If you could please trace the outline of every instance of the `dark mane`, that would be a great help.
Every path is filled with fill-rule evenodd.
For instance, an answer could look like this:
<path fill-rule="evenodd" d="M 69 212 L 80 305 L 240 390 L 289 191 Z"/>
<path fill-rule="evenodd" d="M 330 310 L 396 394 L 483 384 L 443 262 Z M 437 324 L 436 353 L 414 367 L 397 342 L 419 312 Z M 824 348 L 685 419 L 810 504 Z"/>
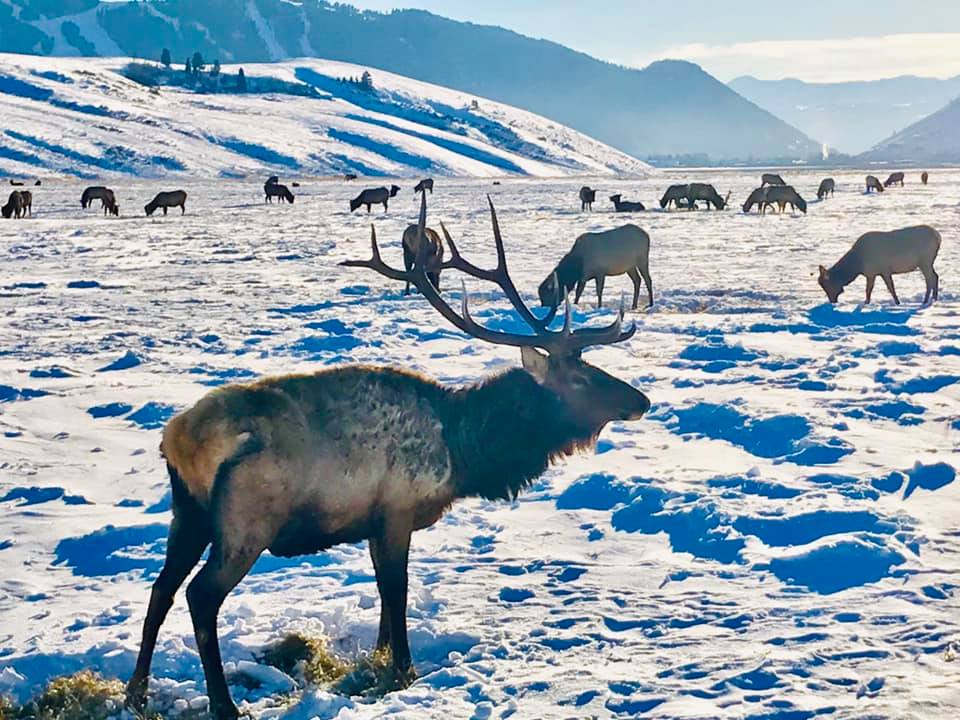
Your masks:
<path fill-rule="evenodd" d="M 563 294 L 573 289 L 581 278 L 583 263 L 582 259 L 578 253 L 571 251 L 562 258 L 555 269 L 559 287 L 561 300 Z"/>
<path fill-rule="evenodd" d="M 478 496 L 488 499 L 512 499 L 541 475 L 553 460 L 593 446 L 600 429 L 586 427 L 571 416 L 556 394 L 541 386 L 526 370 L 514 369 L 474 386 L 452 391 L 450 406 L 441 410 L 445 434 L 453 464 L 453 480 L 459 497 Z"/>
<path fill-rule="evenodd" d="M 858 260 L 859 250 L 858 245 L 855 243 L 853 247 L 838 260 L 828 271 L 829 276 L 831 281 L 837 283 L 842 286 L 845 286 L 852 282 L 860 272 L 861 264 Z"/>

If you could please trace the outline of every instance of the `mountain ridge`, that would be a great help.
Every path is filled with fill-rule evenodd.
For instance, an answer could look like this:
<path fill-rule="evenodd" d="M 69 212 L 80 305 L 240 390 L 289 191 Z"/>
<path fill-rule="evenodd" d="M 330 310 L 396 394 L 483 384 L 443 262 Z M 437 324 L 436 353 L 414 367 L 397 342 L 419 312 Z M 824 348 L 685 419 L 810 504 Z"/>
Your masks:
<path fill-rule="evenodd" d="M 713 162 L 807 159 L 819 155 L 821 144 L 741 96 L 690 62 L 665 60 L 638 70 L 608 63 L 548 40 L 530 38 L 505 28 L 454 21 L 422 10 L 401 10 L 384 14 L 316 0 L 295 4 L 278 0 L 245 0 L 239 4 L 221 0 L 199 3 L 171 0 L 143 3 L 106 3 L 95 0 L 71 0 L 57 21 L 36 19 L 55 4 L 50 0 L 0 0 L 0 50 L 46 54 L 97 54 L 112 43 L 129 56 L 158 59 L 162 48 L 169 47 L 177 64 L 198 49 L 208 60 L 217 57 L 223 62 L 269 61 L 281 54 L 294 58 L 308 51 L 327 59 L 364 65 L 489 98 L 543 115 L 641 158 L 701 155 Z M 4 8 L 11 12 L 4 23 Z"/>

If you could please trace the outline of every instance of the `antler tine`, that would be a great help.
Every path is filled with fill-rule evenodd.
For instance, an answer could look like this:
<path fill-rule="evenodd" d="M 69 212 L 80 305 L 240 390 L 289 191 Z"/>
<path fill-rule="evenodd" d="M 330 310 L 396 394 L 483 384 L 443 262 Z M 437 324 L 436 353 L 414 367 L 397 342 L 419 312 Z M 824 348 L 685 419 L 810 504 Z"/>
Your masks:
<path fill-rule="evenodd" d="M 550 340 L 555 335 L 524 335 L 490 330 L 477 323 L 470 314 L 468 304 L 468 295 L 465 283 L 461 278 L 462 293 L 461 304 L 461 314 L 464 324 L 463 330 L 478 338 L 497 344 L 519 347 L 529 346 L 542 347 L 549 350 Z"/>
<path fill-rule="evenodd" d="M 376 237 L 375 227 L 371 224 L 371 247 L 372 255 L 370 260 L 346 260 L 339 263 L 341 266 L 354 267 L 365 267 L 373 270 L 389 278 L 403 282 L 409 280 L 414 281 L 410 274 L 406 272 L 398 270 L 386 264 L 381 257 Z"/>

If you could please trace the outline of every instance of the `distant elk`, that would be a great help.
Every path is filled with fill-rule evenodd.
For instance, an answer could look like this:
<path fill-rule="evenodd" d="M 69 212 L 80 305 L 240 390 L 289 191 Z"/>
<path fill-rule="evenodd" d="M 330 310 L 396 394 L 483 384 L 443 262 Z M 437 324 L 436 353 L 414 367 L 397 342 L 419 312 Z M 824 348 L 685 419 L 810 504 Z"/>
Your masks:
<path fill-rule="evenodd" d="M 418 182 L 414 188 L 414 192 L 415 194 L 424 192 L 428 190 L 432 195 L 434 186 L 434 180 L 431 178 L 425 178 Z"/>
<path fill-rule="evenodd" d="M 358 196 L 350 201 L 350 211 L 353 212 L 358 208 L 365 204 L 368 214 L 371 210 L 371 205 L 376 204 L 383 204 L 385 213 L 388 209 L 388 202 L 389 198 L 395 197 L 400 190 L 397 185 L 392 185 L 389 189 L 385 187 L 381 187 L 363 190 Z"/>
<path fill-rule="evenodd" d="M 665 210 L 672 204 L 679 209 L 681 201 L 686 201 L 689 191 L 689 184 L 676 184 L 668 187 L 660 201 L 660 207 Z"/>
<path fill-rule="evenodd" d="M 119 208 L 114 191 L 104 186 L 92 186 L 86 188 L 83 192 L 81 198 L 81 206 L 85 209 L 91 206 L 94 200 L 100 200 L 102 209 L 105 215 L 110 214 L 115 216 L 119 216 Z"/>
<path fill-rule="evenodd" d="M 687 197 L 688 201 L 688 207 L 695 210 L 697 201 L 704 200 L 707 204 L 708 211 L 712 205 L 718 210 L 723 210 L 726 206 L 726 200 L 720 196 L 713 185 L 702 183 L 691 183 L 688 187 Z"/>
<path fill-rule="evenodd" d="M 418 224 L 411 224 L 405 230 L 402 236 L 403 259 L 405 270 L 410 273 L 419 257 L 427 278 L 439 292 L 440 289 L 440 273 L 442 268 L 444 255 L 444 245 L 436 231 L 428 227 L 424 228 L 421 234 Z M 410 281 L 406 281 L 404 294 L 408 295 L 410 291 Z M 448 237 L 446 229 L 442 227 L 444 234 Z"/>
<path fill-rule="evenodd" d="M 817 193 L 817 198 L 821 201 L 825 199 L 828 195 L 833 196 L 835 191 L 835 182 L 833 178 L 826 178 L 821 181 Z"/>
<path fill-rule="evenodd" d="M 592 205 L 596 198 L 596 190 L 592 189 L 588 186 L 582 186 L 579 192 L 579 198 L 581 202 L 581 211 L 592 211 Z"/>
<path fill-rule="evenodd" d="M 449 266 L 499 286 L 531 331 L 527 334 L 502 332 L 477 324 L 471 316 L 465 292 L 459 314 L 438 294 L 419 260 L 409 272 L 396 269 L 382 261 L 373 230 L 371 259 L 343 263 L 371 269 L 393 280 L 410 281 L 449 323 L 477 341 L 520 348 L 522 365 L 469 386 L 445 386 L 409 370 L 350 365 L 232 385 L 212 391 L 165 426 L 161 447 L 172 485 L 172 518 L 163 569 L 153 585 L 135 669 L 126 689 L 128 705 L 141 710 L 145 706 L 149 672 L 158 632 L 177 591 L 209 545 L 208 559 L 189 584 L 186 594 L 205 677 L 211 715 L 218 720 L 239 718 L 223 673 L 216 623 L 222 602 L 265 550 L 286 557 L 318 552 L 340 544 L 368 540 L 381 603 L 377 647 L 391 649 L 394 684 L 407 685 L 414 676 L 406 623 L 409 548 L 413 531 L 433 526 L 459 498 L 512 499 L 544 473 L 553 461 L 591 447 L 609 422 L 640 420 L 651 404 L 642 392 L 581 359 L 586 347 L 619 343 L 632 338 L 636 327 L 622 328 L 622 313 L 608 327 L 573 330 L 569 303 L 562 331 L 548 330 L 555 313 L 538 319 L 524 303 L 508 273 L 496 215 L 490 203 L 498 263 L 493 270 L 484 270 L 461 258 L 452 244 Z M 426 200 L 421 195 L 420 234 L 426 230 Z"/>
<path fill-rule="evenodd" d="M 781 214 L 784 212 L 786 205 L 790 205 L 793 210 L 799 210 L 806 215 L 807 209 L 807 203 L 797 192 L 792 186 L 770 186 L 766 188 L 765 201 L 769 204 L 776 204 Z"/>
<path fill-rule="evenodd" d="M 900 303 L 893 282 L 892 275 L 907 273 L 919 269 L 925 279 L 926 289 L 924 304 L 938 299 L 939 277 L 933 266 L 941 244 L 941 234 L 928 225 L 919 225 L 886 232 L 869 232 L 859 237 L 850 250 L 828 270 L 823 266 L 819 266 L 819 283 L 831 303 L 836 303 L 844 288 L 860 275 L 866 277 L 866 303 L 870 302 L 876 277 L 881 276 L 896 305 Z"/>
<path fill-rule="evenodd" d="M 923 171 L 921 174 L 921 182 L 924 186 L 928 184 L 929 175 L 927 171 Z"/>
<path fill-rule="evenodd" d="M 772 205 L 767 199 L 767 192 L 769 188 L 765 187 L 759 187 L 752 191 L 743 205 L 742 208 L 743 213 L 748 214 L 750 213 L 754 205 L 756 205 L 760 214 L 765 214 L 767 208 Z"/>
<path fill-rule="evenodd" d="M 286 185 L 281 184 L 278 182 L 268 182 L 264 184 L 265 202 L 272 202 L 274 197 L 278 198 L 281 204 L 285 201 L 293 205 L 295 198 L 293 194 Z"/>
<path fill-rule="evenodd" d="M 652 282 L 649 270 L 649 255 L 650 239 L 648 234 L 636 225 L 629 224 L 607 231 L 582 234 L 576 239 L 572 248 L 538 287 L 538 294 L 542 307 L 557 308 L 570 291 L 575 289 L 574 303 L 578 303 L 587 282 L 593 278 L 596 286 L 598 308 L 602 306 L 602 295 L 606 277 L 627 274 L 634 285 L 632 308 L 638 308 L 641 277 L 646 285 L 648 296 L 648 307 L 653 306 L 653 295 Z"/>
<path fill-rule="evenodd" d="M 621 199 L 622 195 L 620 194 L 611 195 L 609 199 L 613 202 L 616 212 L 634 212 L 645 211 L 646 209 L 643 203 L 638 201 L 624 201 Z"/>
<path fill-rule="evenodd" d="M 352 181 L 356 180 L 358 176 L 356 174 L 352 173 L 345 173 L 343 177 L 344 181 Z"/>
<path fill-rule="evenodd" d="M 903 172 L 893 172 L 887 179 L 884 183 L 884 187 L 890 187 L 898 183 L 902 188 L 904 185 L 904 181 L 905 177 Z"/>
<path fill-rule="evenodd" d="M 12 186 L 23 186 L 24 182 L 12 179 L 10 179 L 8 183 Z"/>
<path fill-rule="evenodd" d="M 880 182 L 878 178 L 872 175 L 866 175 L 866 193 L 868 194 L 874 191 L 881 193 L 884 192 L 884 186 Z"/>
<path fill-rule="evenodd" d="M 148 203 L 144 208 L 146 215 L 150 216 L 159 208 L 163 208 L 163 214 L 166 215 L 169 208 L 176 207 L 181 207 L 181 214 L 185 214 L 185 205 L 187 197 L 187 193 L 181 189 L 174 191 L 167 191 L 158 193 L 153 200 Z"/>
<path fill-rule="evenodd" d="M 768 186 L 786 186 L 787 184 L 780 175 L 771 173 L 764 173 L 762 176 L 762 180 L 761 187 Z"/>
<path fill-rule="evenodd" d="M 11 193 L 6 204 L 0 208 L 0 214 L 6 219 L 20 219 L 28 215 L 32 216 L 32 192 L 24 190 L 19 190 Z"/>

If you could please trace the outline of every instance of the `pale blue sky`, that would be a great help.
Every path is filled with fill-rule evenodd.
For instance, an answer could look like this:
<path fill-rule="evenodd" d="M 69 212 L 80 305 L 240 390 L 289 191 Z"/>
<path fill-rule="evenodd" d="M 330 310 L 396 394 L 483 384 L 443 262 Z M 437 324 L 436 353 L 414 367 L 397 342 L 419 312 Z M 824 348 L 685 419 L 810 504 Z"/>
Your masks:
<path fill-rule="evenodd" d="M 413 6 L 459 20 L 503 26 L 526 35 L 545 38 L 611 61 L 640 67 L 659 57 L 680 57 L 697 62 L 725 81 L 745 72 L 768 78 L 788 76 L 811 80 L 865 79 L 911 73 L 944 77 L 960 73 L 960 2 L 956 0 L 806 0 L 787 2 L 692 0 L 555 0 L 548 2 L 517 0 L 347 0 L 361 8 L 380 10 Z"/>

